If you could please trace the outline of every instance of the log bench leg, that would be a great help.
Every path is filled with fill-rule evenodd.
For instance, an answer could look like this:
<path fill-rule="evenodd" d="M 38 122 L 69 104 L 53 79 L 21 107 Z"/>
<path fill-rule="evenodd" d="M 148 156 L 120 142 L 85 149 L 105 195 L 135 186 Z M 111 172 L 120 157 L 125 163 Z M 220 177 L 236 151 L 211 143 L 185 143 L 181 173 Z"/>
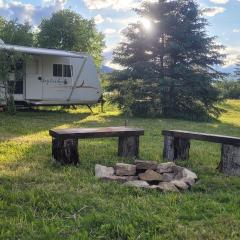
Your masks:
<path fill-rule="evenodd" d="M 170 136 L 164 136 L 164 142 L 163 155 L 163 159 L 170 160 L 168 161 L 173 161 L 174 159 L 174 137 Z"/>
<path fill-rule="evenodd" d="M 75 165 L 79 163 L 78 144 L 78 140 L 76 139 L 70 139 L 62 140 L 54 138 L 52 140 L 52 156 L 54 160 L 63 164 L 73 164 Z"/>
<path fill-rule="evenodd" d="M 164 145 L 163 154 L 163 158 L 170 161 L 179 160 L 177 159 L 185 160 L 189 159 L 189 157 L 190 141 L 187 139 L 179 138 L 171 136 L 164 136 Z"/>
<path fill-rule="evenodd" d="M 124 137 L 119 137 L 118 148 L 118 156 L 123 157 L 138 157 L 139 153 L 139 136 L 122 136 Z"/>
<path fill-rule="evenodd" d="M 222 144 L 221 153 L 221 160 L 218 167 L 218 170 L 223 173 L 230 176 L 240 176 L 240 146 L 236 146 L 224 144 Z"/>
<path fill-rule="evenodd" d="M 189 158 L 190 141 L 187 139 L 179 138 L 175 138 L 174 141 L 174 151 L 175 151 L 174 155 L 174 159 L 188 160 Z"/>

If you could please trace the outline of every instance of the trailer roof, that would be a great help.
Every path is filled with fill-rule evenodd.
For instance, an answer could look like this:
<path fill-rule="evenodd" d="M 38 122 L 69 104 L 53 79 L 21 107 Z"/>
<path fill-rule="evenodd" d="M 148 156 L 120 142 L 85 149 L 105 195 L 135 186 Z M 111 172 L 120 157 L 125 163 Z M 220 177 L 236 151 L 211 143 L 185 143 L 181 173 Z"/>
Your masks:
<path fill-rule="evenodd" d="M 55 56 L 70 57 L 79 58 L 83 58 L 87 57 L 88 54 L 69 51 L 52 49 L 42 48 L 29 47 L 16 45 L 4 44 L 0 44 L 0 49 L 13 50 L 19 52 L 31 54 L 40 55 L 48 55 Z"/>

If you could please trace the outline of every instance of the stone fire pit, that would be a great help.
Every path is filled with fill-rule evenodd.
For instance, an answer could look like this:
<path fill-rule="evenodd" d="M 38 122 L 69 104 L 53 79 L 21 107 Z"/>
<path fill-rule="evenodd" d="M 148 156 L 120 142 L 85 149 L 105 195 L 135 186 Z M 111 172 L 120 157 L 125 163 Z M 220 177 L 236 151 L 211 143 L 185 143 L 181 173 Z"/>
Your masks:
<path fill-rule="evenodd" d="M 155 161 L 151 161 L 135 160 L 133 164 L 118 163 L 113 167 L 108 167 L 101 165 L 97 164 L 95 167 L 95 176 L 100 179 L 104 181 L 113 181 L 121 183 L 125 185 L 143 188 L 155 189 L 164 192 L 176 192 L 183 191 L 188 189 L 195 184 L 197 179 L 197 175 L 193 172 L 183 167 L 178 166 L 172 162 L 168 162 L 159 164 Z"/>

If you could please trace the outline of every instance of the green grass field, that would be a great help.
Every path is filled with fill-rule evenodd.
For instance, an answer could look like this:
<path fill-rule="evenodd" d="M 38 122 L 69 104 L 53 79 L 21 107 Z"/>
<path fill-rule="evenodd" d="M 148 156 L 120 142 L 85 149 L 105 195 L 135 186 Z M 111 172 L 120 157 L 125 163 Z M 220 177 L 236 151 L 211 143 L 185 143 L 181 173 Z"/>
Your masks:
<path fill-rule="evenodd" d="M 78 166 L 61 166 L 51 161 L 51 139 L 48 134 L 49 128 L 76 127 L 95 127 L 124 125 L 124 119 L 115 108 L 108 106 L 105 113 L 101 113 L 99 108 L 93 109 L 96 114 L 91 115 L 87 109 L 63 111 L 52 111 L 18 112 L 16 116 L 12 117 L 4 113 L 0 113 L 0 239 L 128 239 L 155 239 L 240 239 L 240 177 L 227 177 L 217 172 L 216 168 L 220 157 L 220 144 L 192 141 L 189 161 L 179 161 L 178 165 L 187 166 L 198 174 L 200 181 L 188 192 L 179 194 L 175 193 L 162 194 L 153 190 L 139 189 L 121 186 L 115 183 L 103 183 L 94 178 L 94 167 L 96 163 L 112 166 L 117 162 L 131 162 L 131 159 L 122 159 L 117 157 L 117 139 L 92 139 L 79 141 L 79 150 L 82 163 Z M 129 120 L 130 125 L 145 128 L 145 134 L 140 140 L 140 159 L 162 161 L 163 139 L 161 135 L 161 129 L 180 129 L 240 136 L 240 101 L 231 100 L 221 105 L 227 110 L 218 121 L 207 122 L 194 122 L 170 119 L 148 119 L 134 118 Z"/>

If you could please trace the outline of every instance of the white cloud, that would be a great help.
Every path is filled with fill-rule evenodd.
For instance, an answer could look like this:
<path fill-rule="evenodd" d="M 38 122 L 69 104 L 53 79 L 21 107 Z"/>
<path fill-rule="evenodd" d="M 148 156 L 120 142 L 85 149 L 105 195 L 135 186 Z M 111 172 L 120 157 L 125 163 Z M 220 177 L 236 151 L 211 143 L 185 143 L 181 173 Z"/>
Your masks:
<path fill-rule="evenodd" d="M 104 54 L 109 53 L 110 53 L 116 48 L 117 44 L 113 45 L 111 45 L 105 48 L 103 51 Z"/>
<path fill-rule="evenodd" d="M 107 22 L 112 23 L 113 21 L 113 19 L 109 17 L 107 17 L 106 20 Z"/>
<path fill-rule="evenodd" d="M 110 60 L 106 62 L 105 63 L 104 65 L 113 69 L 118 70 L 122 70 L 125 68 L 120 65 L 112 62 L 112 60 Z"/>
<path fill-rule="evenodd" d="M 229 0 L 210 0 L 210 2 L 217 4 L 225 4 L 229 2 Z"/>
<path fill-rule="evenodd" d="M 112 28 L 108 28 L 104 30 L 104 34 L 113 34 L 117 32 L 117 30 Z"/>
<path fill-rule="evenodd" d="M 221 7 L 206 7 L 208 8 L 204 8 L 202 12 L 203 12 L 203 15 L 207 16 L 212 17 L 220 13 L 223 13 L 225 10 L 225 8 Z"/>
<path fill-rule="evenodd" d="M 3 8 L 4 8 L 5 4 L 3 0 L 0 0 L 0 9 Z"/>
<path fill-rule="evenodd" d="M 49 0 L 44 2 L 46 3 L 41 6 L 36 6 L 36 10 L 33 17 L 33 24 L 39 24 L 42 18 L 47 18 L 51 16 L 51 14 L 57 11 L 64 9 L 65 5 L 67 1 L 68 0 Z"/>
<path fill-rule="evenodd" d="M 46 5 L 60 5 L 64 6 L 66 2 L 66 0 L 43 0 L 43 4 Z"/>
<path fill-rule="evenodd" d="M 95 16 L 94 19 L 94 20 L 96 24 L 100 24 L 104 22 L 104 18 L 99 14 Z"/>
<path fill-rule="evenodd" d="M 228 66 L 236 64 L 237 59 L 240 55 L 240 46 L 235 46 L 237 47 L 226 47 L 226 48 L 223 52 L 225 55 L 226 53 L 226 58 L 225 62 L 224 67 L 228 67 Z"/>
<path fill-rule="evenodd" d="M 6 0 L 0 0 L 0 15 L 8 19 L 13 19 L 17 18 L 19 21 L 23 23 L 23 22 L 27 21 L 34 25 L 35 26 L 40 23 L 41 19 L 44 18 L 49 17 L 52 13 L 57 11 L 63 9 L 66 2 L 66 0 L 43 0 L 42 5 L 35 5 L 28 3 L 24 3 L 20 1 L 11 1 L 7 2 Z"/>
<path fill-rule="evenodd" d="M 232 30 L 234 31 L 232 32 L 236 33 L 240 33 L 240 28 L 237 28 Z"/>
<path fill-rule="evenodd" d="M 127 25 L 131 23 L 135 23 L 139 20 L 139 16 L 131 16 L 133 17 L 123 18 L 111 18 L 111 20 L 109 22 L 111 21 L 111 23 L 115 23 L 127 26 Z"/>
<path fill-rule="evenodd" d="M 138 5 L 140 3 L 136 0 L 84 0 L 85 5 L 90 9 L 96 9 L 111 8 L 117 10 L 123 9 L 122 10 L 130 9 Z"/>
<path fill-rule="evenodd" d="M 19 21 L 26 22 L 24 21 L 32 22 L 32 19 L 36 9 L 35 10 L 35 6 L 31 4 L 25 4 L 19 1 L 11 1 L 7 6 L 8 9 L 11 15 L 12 16 L 17 17 Z"/>

